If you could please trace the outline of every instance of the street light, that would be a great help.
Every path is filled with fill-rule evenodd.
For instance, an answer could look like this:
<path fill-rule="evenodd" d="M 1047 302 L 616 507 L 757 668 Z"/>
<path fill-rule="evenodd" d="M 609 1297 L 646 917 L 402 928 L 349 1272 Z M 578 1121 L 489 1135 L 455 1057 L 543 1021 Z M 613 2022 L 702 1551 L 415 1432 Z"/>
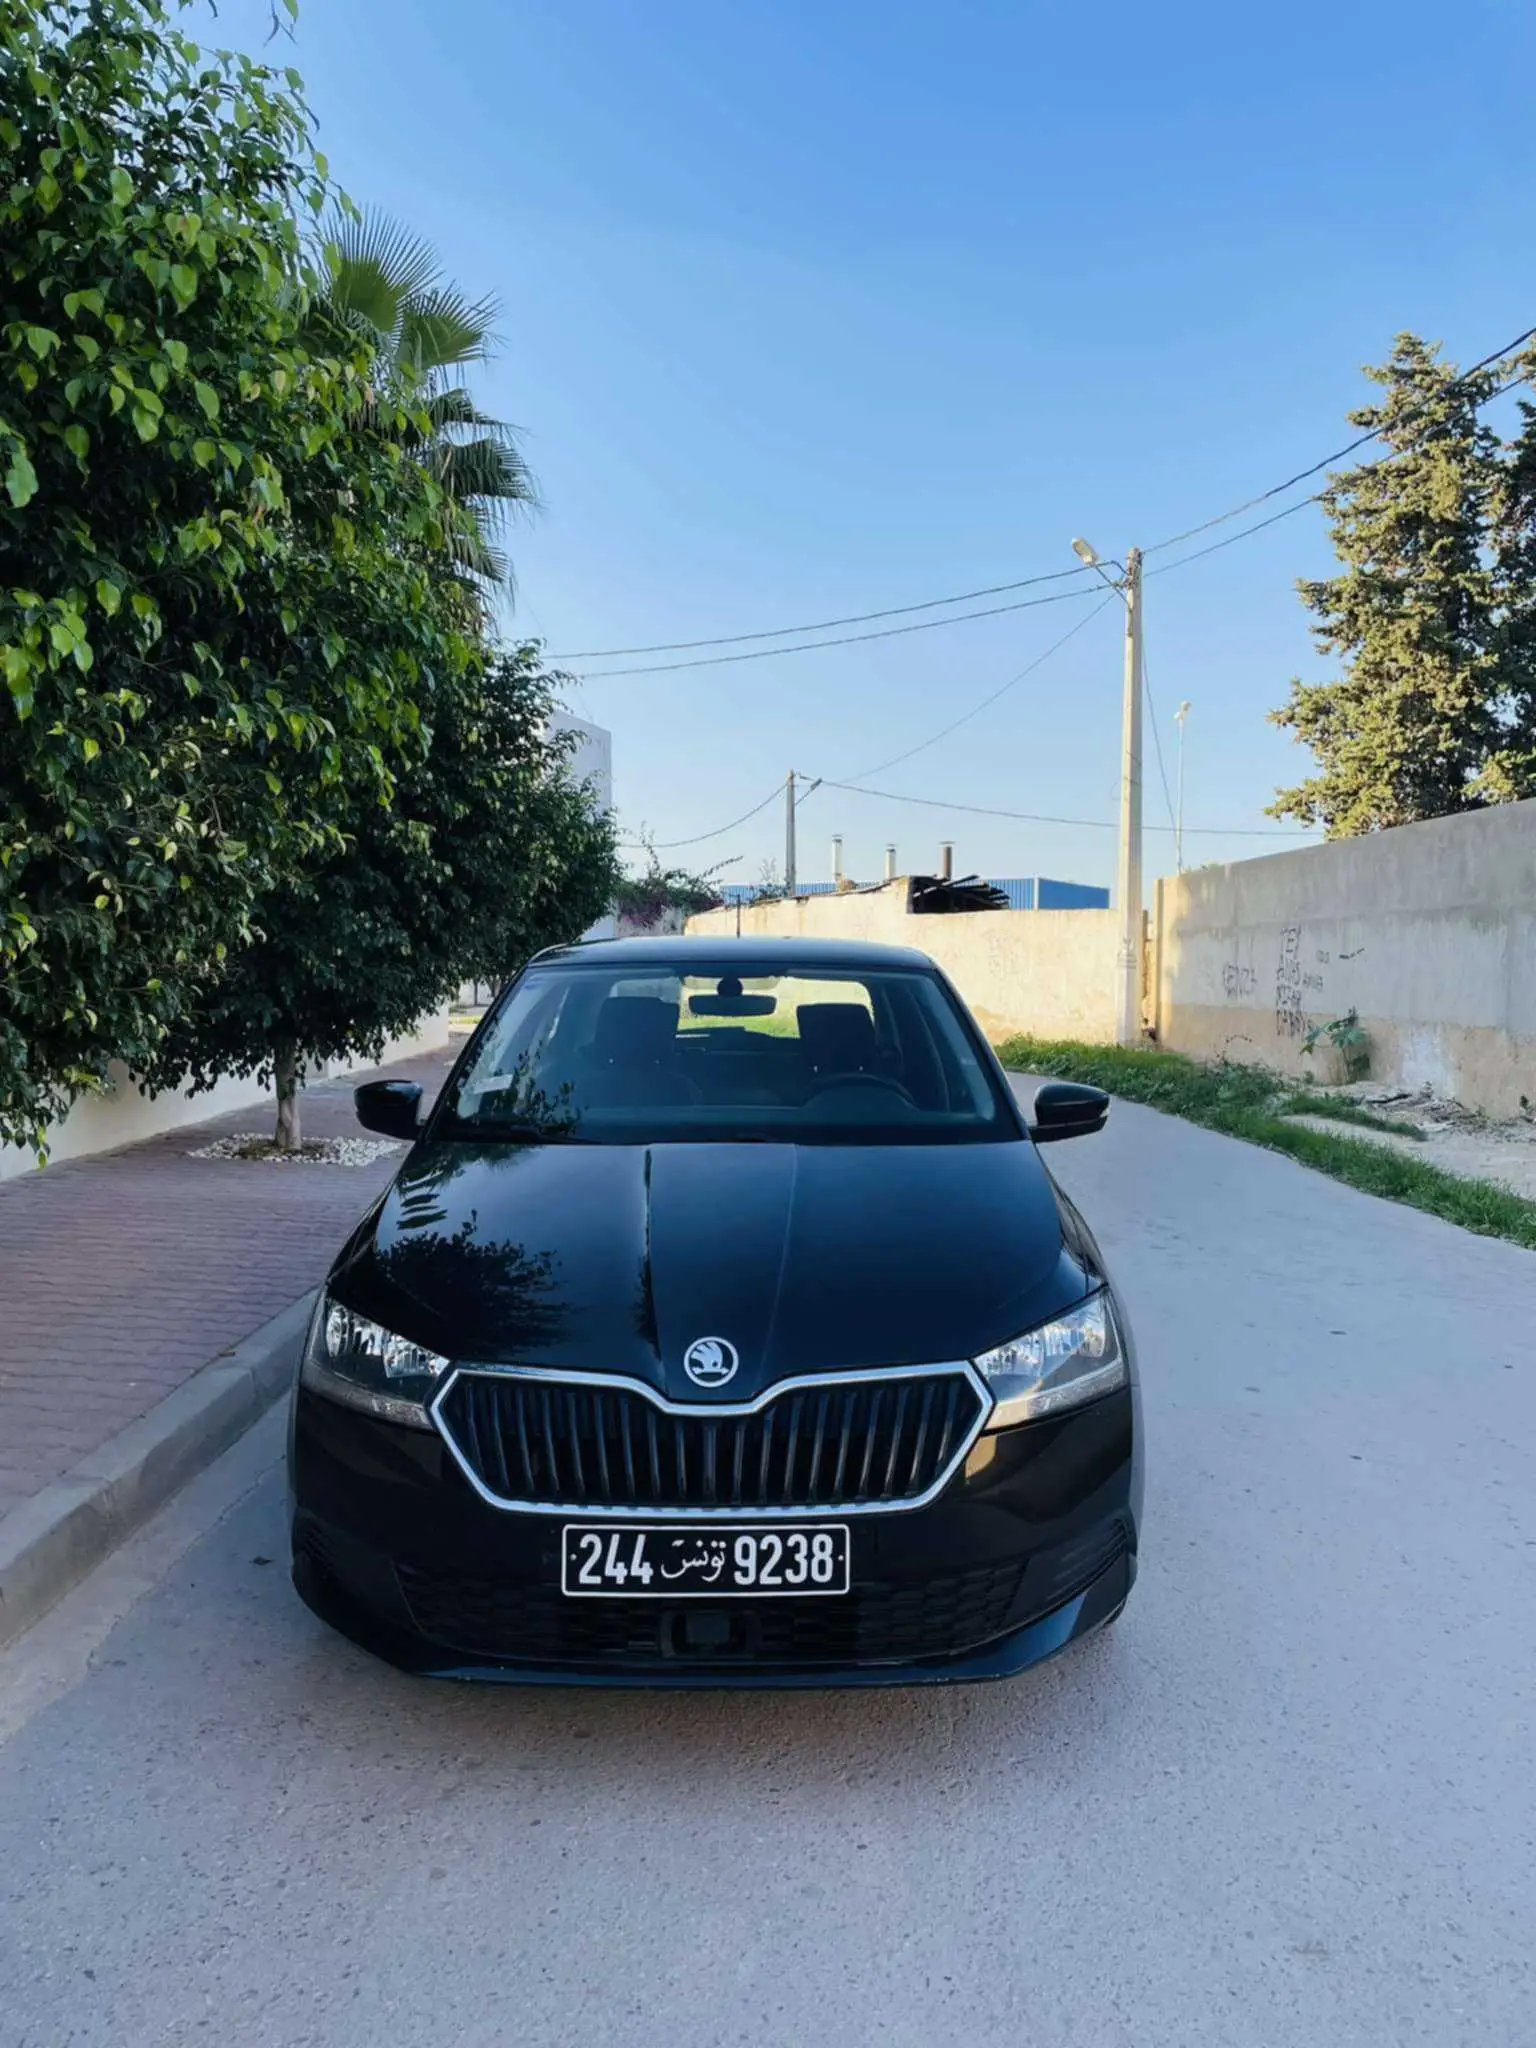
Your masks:
<path fill-rule="evenodd" d="M 1139 549 L 1129 550 L 1121 581 L 1107 574 L 1095 549 L 1083 538 L 1072 540 L 1074 554 L 1122 597 L 1126 605 L 1126 627 L 1122 735 L 1122 761 L 1117 870 L 1117 902 L 1121 923 L 1117 963 L 1117 1042 L 1123 1046 L 1137 1045 L 1142 1039 L 1141 986 L 1143 951 L 1142 819 L 1141 556 Z"/>

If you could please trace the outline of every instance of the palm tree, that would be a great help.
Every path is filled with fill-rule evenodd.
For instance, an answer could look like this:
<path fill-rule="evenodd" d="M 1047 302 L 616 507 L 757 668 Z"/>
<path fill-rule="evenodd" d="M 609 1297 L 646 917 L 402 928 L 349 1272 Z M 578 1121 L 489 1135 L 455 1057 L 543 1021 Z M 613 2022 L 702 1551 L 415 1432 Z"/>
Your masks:
<path fill-rule="evenodd" d="M 471 302 L 442 272 L 433 247 L 379 211 L 337 210 L 327 225 L 322 251 L 331 308 L 350 324 L 364 324 L 380 337 L 385 354 L 402 382 L 416 391 L 430 431 L 409 437 L 410 451 L 444 489 L 457 511 L 452 557 L 467 580 L 511 591 L 514 577 L 502 542 L 512 515 L 538 505 L 537 488 L 509 426 L 481 413 L 458 374 L 494 353 L 499 303 L 491 297 Z"/>

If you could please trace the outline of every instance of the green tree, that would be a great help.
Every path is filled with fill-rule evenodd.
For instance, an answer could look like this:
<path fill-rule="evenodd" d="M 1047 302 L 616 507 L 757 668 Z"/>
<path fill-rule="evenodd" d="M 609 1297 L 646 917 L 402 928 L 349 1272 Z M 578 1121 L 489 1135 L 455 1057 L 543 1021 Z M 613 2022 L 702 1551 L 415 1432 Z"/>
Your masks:
<path fill-rule="evenodd" d="M 380 401 L 375 348 L 314 304 L 298 220 L 323 210 L 327 192 L 296 83 L 242 57 L 206 54 L 178 32 L 162 0 L 45 0 L 0 12 L 0 251 L 6 283 L 0 322 L 0 1061 L 0 1137 L 33 1143 L 79 1092 L 100 1085 L 114 1056 L 140 1069 L 248 930 L 252 904 L 286 866 L 334 838 L 331 787 L 369 781 L 380 796 L 433 691 L 463 669 L 474 651 L 463 594 L 442 573 L 448 525 L 444 493 L 400 452 L 409 415 Z"/>
<path fill-rule="evenodd" d="M 1271 716 L 1315 752 L 1320 772 L 1278 795 L 1270 813 L 1322 824 L 1334 838 L 1482 806 L 1530 789 L 1528 736 L 1522 737 L 1504 641 L 1512 552 L 1502 573 L 1489 548 L 1491 521 L 1507 490 L 1498 439 L 1478 415 L 1495 386 L 1492 370 L 1464 377 L 1417 336 L 1401 335 L 1386 366 L 1367 372 L 1385 390 L 1383 401 L 1350 414 L 1351 423 L 1379 434 L 1385 453 L 1331 478 L 1323 496 L 1342 573 L 1299 585 L 1319 649 L 1342 660 L 1343 676 L 1323 684 L 1293 681 L 1290 701 Z"/>
<path fill-rule="evenodd" d="M 1494 561 L 1504 609 L 1496 641 L 1503 693 L 1504 740 L 1498 757 L 1489 767 L 1490 792 L 1503 801 L 1536 796 L 1536 403 L 1519 401 L 1520 429 L 1505 453 L 1494 501 L 1493 532 Z M 1521 368 L 1527 381 L 1536 380 L 1536 353 L 1525 356 Z"/>
<path fill-rule="evenodd" d="M 341 815 L 345 848 L 290 875 L 257 907 L 258 938 L 232 959 L 199 1013 L 162 1046 L 152 1073 L 156 1085 L 210 1086 L 222 1073 L 253 1072 L 275 1079 L 278 1145 L 291 1149 L 300 1139 L 299 1087 L 305 1067 L 360 1051 L 373 1056 L 469 979 L 501 983 L 540 947 L 574 939 L 607 910 L 618 876 L 613 825 L 589 789 L 571 782 L 566 769 L 575 738 L 548 728 L 558 679 L 541 670 L 535 645 L 524 645 L 439 692 L 418 758 L 400 772 L 388 807 L 363 783 Z"/>
<path fill-rule="evenodd" d="M 405 447 L 443 488 L 455 509 L 453 549 L 459 571 L 479 584 L 511 586 L 512 576 L 503 541 L 513 513 L 537 504 L 537 490 L 510 427 L 481 413 L 459 373 L 486 361 L 495 349 L 499 304 L 493 297 L 474 301 L 444 277 L 433 248 L 382 213 L 338 207 L 329 220 L 323 246 L 328 298 L 340 315 L 377 338 L 403 390 L 418 395 L 423 425 L 414 422 L 403 438 Z"/>
<path fill-rule="evenodd" d="M 719 866 L 698 873 L 679 866 L 665 868 L 652 841 L 642 832 L 640 842 L 646 856 L 646 865 L 641 874 L 621 877 L 612 896 L 612 910 L 638 931 L 655 930 L 670 911 L 687 917 L 718 906 L 723 900 L 715 880 Z"/>

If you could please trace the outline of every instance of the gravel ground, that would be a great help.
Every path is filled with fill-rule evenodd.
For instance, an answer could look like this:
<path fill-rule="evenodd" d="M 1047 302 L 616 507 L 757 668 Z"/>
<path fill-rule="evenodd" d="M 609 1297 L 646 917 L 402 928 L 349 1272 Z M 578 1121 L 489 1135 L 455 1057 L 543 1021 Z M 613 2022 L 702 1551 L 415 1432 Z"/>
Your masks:
<path fill-rule="evenodd" d="M 276 1417 L 0 1663 L 0 2043 L 5 2048 L 159 2048 L 210 2041 L 235 2047 L 718 2048 L 1062 2044 L 1062 2048 L 1487 2048 L 1536 2041 L 1532 1747 L 1536 1396 L 1530 1346 L 1536 1259 L 1154 1112 L 1117 1104 L 1104 1137 L 1060 1148 L 1052 1162 L 1098 1224 L 1136 1318 L 1144 1361 L 1150 1473 L 1142 1579 L 1117 1629 L 1007 1686 L 885 1694 L 659 1696 L 462 1689 L 406 1680 L 325 1632 L 287 1589 Z"/>

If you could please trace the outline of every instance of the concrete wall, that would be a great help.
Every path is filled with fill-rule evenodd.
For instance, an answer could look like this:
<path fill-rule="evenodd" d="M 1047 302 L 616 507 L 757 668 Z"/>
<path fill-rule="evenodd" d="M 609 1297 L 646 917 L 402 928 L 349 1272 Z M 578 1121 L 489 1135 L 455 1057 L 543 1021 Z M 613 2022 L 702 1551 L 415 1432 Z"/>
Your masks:
<path fill-rule="evenodd" d="M 1160 880 L 1151 933 L 1149 1008 L 1163 1046 L 1199 1057 L 1229 1057 L 1327 1080 L 1326 1055 L 1302 1055 L 1307 1030 L 1356 1010 L 1369 1042 L 1372 1079 L 1424 1088 L 1496 1115 L 1512 1115 L 1536 1099 L 1536 805 L 1533 801 Z M 991 912 L 914 918 L 907 910 L 908 881 L 877 890 L 709 912 L 688 921 L 689 934 L 752 932 L 834 936 L 916 946 L 940 962 L 993 1037 L 1017 1031 L 1111 1043 L 1115 1032 L 1116 918 L 1109 910 Z"/>
<path fill-rule="evenodd" d="M 1117 946 L 1115 919 L 1109 911 L 1005 911 L 913 916 L 907 910 L 909 883 L 905 878 L 882 889 L 705 912 L 688 920 L 688 936 L 743 934 L 829 936 L 916 947 L 934 959 L 952 979 L 990 1037 L 1000 1038 L 1016 1031 L 1105 1042 L 1114 1037 L 1114 964 Z"/>
<path fill-rule="evenodd" d="M 1308 1027 L 1356 1010 L 1371 1042 L 1371 1077 L 1436 1092 L 1495 1114 L 1516 1114 L 1522 1095 L 1536 1103 L 1536 800 L 1165 879 L 1158 886 L 1153 969 L 1160 1040 L 1174 1051 L 1252 1061 L 1300 1075 L 1316 1069 L 1299 1050 Z"/>
<path fill-rule="evenodd" d="M 49 1160 L 56 1163 L 115 1149 L 175 1129 L 196 1125 L 236 1109 L 252 1107 L 252 1128 L 263 1129 L 271 1120 L 271 1092 L 248 1077 L 227 1077 L 195 1097 L 179 1090 L 148 1099 L 136 1088 L 127 1070 L 114 1062 L 108 1093 L 79 1099 L 67 1117 L 49 1133 Z M 447 1045 L 449 1012 L 446 1006 L 425 1019 L 415 1031 L 387 1043 L 383 1056 L 384 1064 Z M 37 1169 L 36 1157 L 30 1150 L 0 1145 L 0 1181 Z M 373 1066 L 371 1059 L 328 1063 L 311 1079 L 336 1078 Z"/>

